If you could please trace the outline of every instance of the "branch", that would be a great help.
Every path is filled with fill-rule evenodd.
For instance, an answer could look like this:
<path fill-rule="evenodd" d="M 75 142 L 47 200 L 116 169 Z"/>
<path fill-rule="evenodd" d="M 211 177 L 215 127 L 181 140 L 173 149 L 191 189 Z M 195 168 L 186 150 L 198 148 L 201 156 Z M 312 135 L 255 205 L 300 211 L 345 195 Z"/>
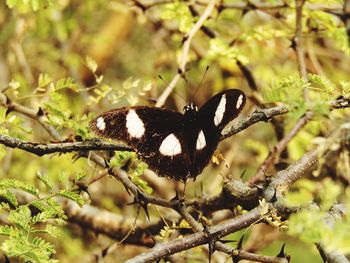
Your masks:
<path fill-rule="evenodd" d="M 23 141 L 19 139 L 0 134 L 0 143 L 8 147 L 13 148 L 18 148 L 36 155 L 41 156 L 48 154 L 55 153 L 64 153 L 81 151 L 98 150 L 105 150 L 128 151 L 132 151 L 131 148 L 113 143 L 105 142 L 98 140 L 89 140 L 78 142 L 62 142 L 43 144 L 45 143 L 35 143 L 31 142 Z"/>
<path fill-rule="evenodd" d="M 126 263 L 144 263 L 156 261 L 168 255 L 172 254 L 195 247 L 201 245 L 208 243 L 212 239 L 218 239 L 231 233 L 235 232 L 248 226 L 262 219 L 260 213 L 262 208 L 258 207 L 249 212 L 229 220 L 224 223 L 214 226 L 208 228 L 206 232 L 200 232 L 184 237 L 181 239 L 176 239 L 166 243 L 160 244 L 148 251 L 133 258 L 126 261 Z"/>
<path fill-rule="evenodd" d="M 221 135 L 221 140 L 223 140 L 235 134 L 236 134 L 252 125 L 258 122 L 263 121 L 267 122 L 267 121 L 276 116 L 285 114 L 289 112 L 288 108 L 284 106 L 278 106 L 273 108 L 265 109 L 260 109 L 256 110 L 251 114 L 246 119 L 241 121 L 237 124 L 232 126 L 227 129 L 224 130 L 222 136 Z"/>
<path fill-rule="evenodd" d="M 215 239 L 212 239 L 208 241 L 215 245 L 215 249 L 222 252 L 226 253 L 231 256 L 234 255 L 235 259 L 238 260 L 244 259 L 247 260 L 251 260 L 260 262 L 273 263 L 285 263 L 289 262 L 284 258 L 282 258 L 260 255 L 256 254 L 245 251 L 241 249 L 235 249 L 222 243 L 223 242 L 217 241 L 215 243 Z M 192 215 L 187 211 L 185 206 L 179 206 L 177 210 L 177 211 L 191 226 L 196 232 L 201 232 L 206 231 L 200 223 L 192 217 Z M 209 253 L 209 257 L 211 256 Z M 214 251 L 209 251 L 212 252 Z"/>
<path fill-rule="evenodd" d="M 292 185 L 309 171 L 318 161 L 320 159 L 328 152 L 330 147 L 336 142 L 340 142 L 346 139 L 346 133 L 349 132 L 350 128 L 349 124 L 344 124 L 339 128 L 321 145 L 315 149 L 308 152 L 303 155 L 298 161 L 291 165 L 286 169 L 278 172 L 274 178 L 265 190 L 264 192 L 264 196 L 267 201 L 271 200 L 281 197 L 283 193 L 287 191 Z"/>
<path fill-rule="evenodd" d="M 170 83 L 159 97 L 157 101 L 156 106 L 159 107 L 163 106 L 167 98 L 175 87 L 175 86 L 177 82 L 185 71 L 186 71 L 186 66 L 191 42 L 194 36 L 208 18 L 212 12 L 215 6 L 216 2 L 216 0 L 210 0 L 206 8 L 203 13 L 199 19 L 194 25 L 188 34 L 183 44 L 182 56 L 179 63 L 179 71 L 174 77 Z"/>

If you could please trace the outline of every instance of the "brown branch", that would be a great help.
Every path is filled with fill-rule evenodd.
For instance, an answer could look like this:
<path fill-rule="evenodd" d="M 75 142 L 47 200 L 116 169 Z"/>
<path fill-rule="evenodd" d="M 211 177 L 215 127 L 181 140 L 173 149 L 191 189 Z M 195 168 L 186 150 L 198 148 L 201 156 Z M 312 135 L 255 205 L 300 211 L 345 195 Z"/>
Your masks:
<path fill-rule="evenodd" d="M 260 190 L 255 187 L 251 187 L 245 183 L 239 180 L 234 179 L 224 181 L 224 184 L 221 193 L 216 196 L 207 199 L 201 200 L 187 201 L 185 205 L 191 206 L 200 211 L 205 215 L 209 215 L 213 212 L 218 211 L 224 209 L 232 209 L 239 205 L 246 210 L 250 210 L 256 207 L 259 203 L 259 198 L 261 194 Z"/>
<path fill-rule="evenodd" d="M 48 154 L 55 153 L 64 153 L 81 151 L 98 150 L 105 150 L 128 151 L 132 151 L 132 149 L 128 147 L 114 143 L 105 142 L 98 140 L 89 140 L 78 142 L 67 142 L 47 143 L 49 144 L 41 143 L 36 143 L 24 141 L 4 135 L 0 135 L 0 143 L 8 147 L 13 148 L 18 148 L 36 155 L 41 156 Z"/>
<path fill-rule="evenodd" d="M 278 157 L 287 146 L 288 144 L 303 127 L 311 120 L 313 116 L 313 112 L 308 112 L 301 118 L 300 118 L 291 131 L 281 140 L 277 144 L 266 158 L 262 164 L 259 168 L 256 174 L 251 178 L 247 181 L 251 184 L 254 184 L 261 179 L 262 179 L 265 174 L 265 173 L 269 167 L 273 164 L 274 160 Z"/>
<path fill-rule="evenodd" d="M 185 40 L 183 44 L 182 55 L 179 64 L 179 72 L 177 73 L 169 84 L 158 98 L 156 105 L 158 107 L 159 107 L 163 106 L 166 100 L 172 91 L 174 89 L 177 82 L 185 71 L 186 71 L 186 66 L 188 58 L 191 42 L 194 36 L 197 32 L 202 26 L 207 19 L 208 19 L 214 8 L 216 3 L 216 0 L 210 0 L 206 8 L 203 13 L 200 17 L 199 19 L 194 25 L 187 35 Z"/>
<path fill-rule="evenodd" d="M 265 109 L 260 109 L 256 110 L 251 114 L 246 119 L 241 121 L 237 124 L 233 125 L 227 129 L 223 131 L 221 138 L 221 140 L 223 140 L 235 134 L 236 134 L 252 125 L 258 122 L 263 121 L 267 122 L 267 121 L 276 116 L 285 114 L 289 112 L 288 108 L 284 106 L 278 106 L 273 108 Z"/>
<path fill-rule="evenodd" d="M 321 145 L 315 149 L 308 152 L 303 155 L 298 161 L 291 165 L 286 169 L 278 172 L 274 178 L 265 190 L 264 192 L 264 196 L 267 201 L 271 200 L 281 197 L 284 192 L 288 191 L 291 186 L 298 180 L 314 167 L 318 160 L 322 158 L 328 152 L 331 145 L 334 145 L 335 142 L 339 142 L 345 139 L 346 141 L 346 134 L 350 129 L 346 124 L 335 130 L 333 134 Z"/>
<path fill-rule="evenodd" d="M 231 256 L 234 255 L 236 260 L 240 259 L 241 260 L 245 259 L 248 260 L 253 260 L 258 262 L 275 263 L 285 263 L 289 262 L 284 258 L 282 258 L 260 255 L 256 254 L 245 251 L 241 249 L 235 249 L 231 247 L 226 245 L 219 241 L 215 241 L 217 242 L 214 242 L 215 248 L 217 250 L 225 253 Z M 179 206 L 177 210 L 177 211 L 191 226 L 196 232 L 201 232 L 206 231 L 202 225 L 196 220 L 192 217 L 190 213 L 187 211 L 185 206 Z"/>
<path fill-rule="evenodd" d="M 245 214 L 239 216 L 235 218 L 228 220 L 221 224 L 213 226 L 208 228 L 206 232 L 198 232 L 180 239 L 173 240 L 167 243 L 159 244 L 155 247 L 146 252 L 126 261 L 128 263 L 142 263 L 152 262 L 162 258 L 166 256 L 201 245 L 208 243 L 212 239 L 217 239 L 244 228 L 262 219 L 260 213 L 262 208 L 258 207 Z"/>

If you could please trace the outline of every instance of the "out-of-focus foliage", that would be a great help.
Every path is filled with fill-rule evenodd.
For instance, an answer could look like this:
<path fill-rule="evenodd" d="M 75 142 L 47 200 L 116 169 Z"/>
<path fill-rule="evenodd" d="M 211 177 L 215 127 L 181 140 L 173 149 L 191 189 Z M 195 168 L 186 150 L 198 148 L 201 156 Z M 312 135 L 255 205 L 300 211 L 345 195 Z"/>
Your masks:
<path fill-rule="evenodd" d="M 189 8 L 190 4 L 199 15 L 204 11 L 206 1 L 140 1 L 143 5 L 136 5 L 134 1 L 102 0 L 8 0 L 0 2 L 0 91 L 10 101 L 24 106 L 45 117 L 45 124 L 55 129 L 63 140 L 70 141 L 93 138 L 87 125 L 92 117 L 107 109 L 133 105 L 152 105 L 176 73 L 184 39 L 199 17 Z M 328 102 L 342 96 L 350 96 L 350 43 L 343 20 L 337 13 L 343 10 L 344 0 L 307 0 L 303 9 L 303 39 L 308 76 L 306 81 L 299 75 L 293 40 L 295 33 L 295 1 L 271 1 L 253 1 L 247 9 L 228 7 L 237 4 L 248 4 L 245 0 L 219 1 L 222 5 L 214 10 L 205 26 L 214 33 L 210 36 L 201 30 L 193 38 L 187 64 L 186 81 L 180 80 L 165 107 L 180 111 L 187 101 L 192 100 L 200 106 L 213 94 L 227 88 L 241 88 L 250 97 L 243 115 L 246 116 L 258 107 L 270 107 L 283 104 L 289 108 L 289 114 L 275 119 L 282 127 L 282 135 L 288 134 L 298 120 L 308 111 L 314 111 L 314 118 L 291 141 L 279 164 L 266 170 L 266 175 L 274 176 L 282 165 L 291 164 L 311 149 L 324 143 L 326 137 L 350 120 L 349 109 L 329 111 Z M 125 205 L 133 201 L 122 184 L 107 176 L 89 186 L 87 195 L 79 186 L 79 182 L 93 178 L 100 172 L 89 156 L 72 153 L 38 157 L 17 149 L 10 149 L 0 145 L 0 164 L 1 238 L 1 252 L 12 259 L 37 262 L 92 262 L 116 241 L 103 235 L 96 235 L 68 220 L 63 205 L 69 200 L 82 206 L 87 203 L 102 210 L 107 210 L 123 217 L 123 222 L 134 222 L 138 212 L 137 207 Z M 329 224 L 325 217 L 335 203 L 349 205 L 350 161 L 348 144 L 336 141 L 332 145 L 331 153 L 321 160 L 313 173 L 305 174 L 305 180 L 299 181 L 287 198 L 288 205 L 302 207 L 285 223 L 279 218 L 269 218 L 270 225 L 266 234 L 259 230 L 246 230 L 246 249 L 276 255 L 276 248 L 282 241 L 287 243 L 287 253 L 297 260 L 308 254 L 307 262 L 316 262 L 320 258 L 313 247 L 313 242 L 323 243 L 328 250 L 339 250 L 349 255 L 349 211 L 342 219 Z M 278 141 L 275 128 L 269 123 L 259 123 L 221 144 L 219 149 L 230 167 L 210 165 L 197 180 L 186 184 L 186 198 L 207 198 L 220 193 L 224 177 L 250 179 Z M 109 162 L 111 166 L 126 170 L 135 184 L 146 193 L 170 199 L 175 196 L 176 183 L 143 175 L 148 166 L 138 160 L 135 153 L 116 152 Z M 0 106 L 0 134 L 35 142 L 57 142 L 58 138 L 54 137 L 36 120 L 4 106 Z M 176 231 L 189 229 L 188 223 L 175 221 L 159 229 L 155 238 L 160 242 L 170 240 Z M 106 256 L 107 262 L 121 261 L 145 250 L 131 248 L 119 245 L 112 254 Z M 151 223 L 173 219 L 168 209 L 150 206 Z M 208 260 L 200 247 L 181 253 L 190 262 Z M 236 61 L 247 67 L 253 74 L 258 90 L 252 90 Z M 199 88 L 195 88 L 201 81 L 207 65 L 211 67 Z M 219 211 L 216 218 L 228 218 L 225 214 Z M 258 8 L 265 5 L 280 7 L 276 8 Z M 231 238 L 237 241 L 241 232 Z M 306 89 L 309 99 L 303 99 Z"/>

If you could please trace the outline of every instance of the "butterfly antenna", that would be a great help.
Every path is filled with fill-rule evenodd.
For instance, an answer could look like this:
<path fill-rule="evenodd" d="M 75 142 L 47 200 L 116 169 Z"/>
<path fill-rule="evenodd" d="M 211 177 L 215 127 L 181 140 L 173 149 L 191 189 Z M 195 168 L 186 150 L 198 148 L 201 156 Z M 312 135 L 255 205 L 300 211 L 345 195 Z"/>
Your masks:
<path fill-rule="evenodd" d="M 174 89 L 175 94 L 177 94 L 182 100 L 183 98 L 183 100 L 186 104 L 187 100 L 183 97 L 185 96 L 183 96 Z M 161 75 L 158 75 L 158 78 L 163 81 L 166 85 L 169 85 L 169 83 L 163 79 Z"/>
<path fill-rule="evenodd" d="M 201 80 L 199 84 L 195 90 L 194 95 L 193 93 L 193 97 L 195 96 L 202 84 L 204 80 L 209 69 L 209 65 L 207 65 L 207 66 Z"/>

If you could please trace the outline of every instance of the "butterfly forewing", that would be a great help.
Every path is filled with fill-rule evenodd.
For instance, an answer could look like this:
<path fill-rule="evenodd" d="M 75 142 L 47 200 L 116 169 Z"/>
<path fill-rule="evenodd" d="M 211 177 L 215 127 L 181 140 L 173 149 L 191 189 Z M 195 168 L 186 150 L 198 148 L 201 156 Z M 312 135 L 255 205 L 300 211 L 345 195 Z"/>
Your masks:
<path fill-rule="evenodd" d="M 230 89 L 217 94 L 208 101 L 198 112 L 198 125 L 199 129 L 198 134 L 195 138 L 196 142 L 196 146 L 192 166 L 191 175 L 195 176 L 200 173 L 209 162 L 220 141 L 221 132 L 226 125 L 235 118 L 236 118 L 244 107 L 246 100 L 246 96 L 242 91 L 235 89 Z M 203 131 L 203 135 L 201 138 L 201 131 Z"/>

